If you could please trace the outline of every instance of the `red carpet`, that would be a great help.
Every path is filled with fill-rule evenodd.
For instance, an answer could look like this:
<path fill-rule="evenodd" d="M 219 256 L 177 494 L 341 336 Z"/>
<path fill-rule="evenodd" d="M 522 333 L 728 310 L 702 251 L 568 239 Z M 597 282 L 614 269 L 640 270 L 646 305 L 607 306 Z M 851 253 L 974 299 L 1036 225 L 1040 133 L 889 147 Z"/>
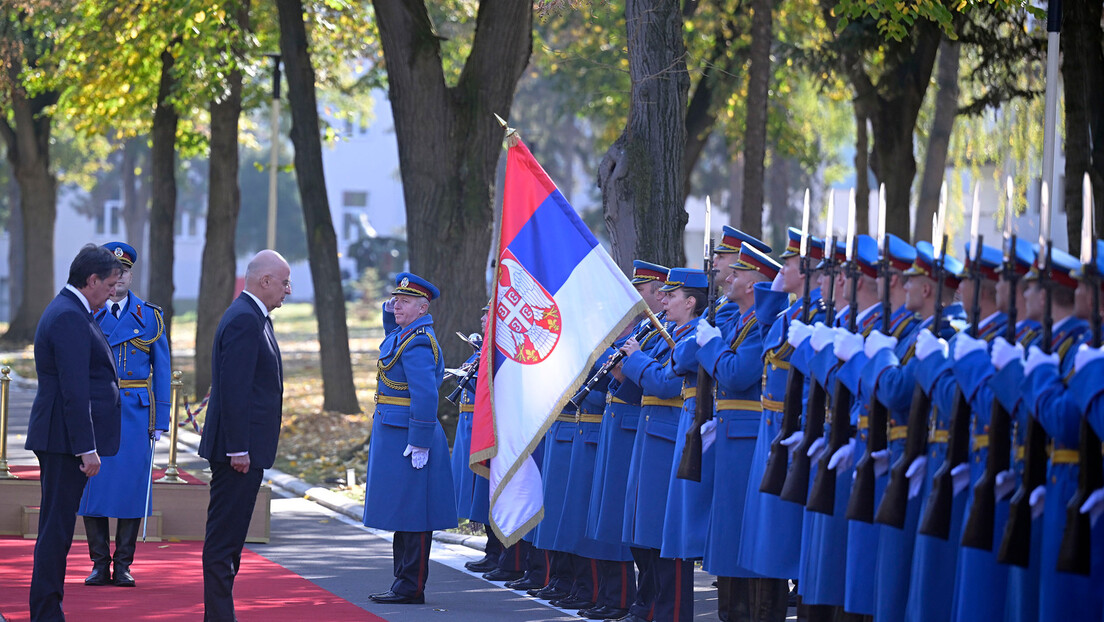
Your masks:
<path fill-rule="evenodd" d="M 14 465 L 10 466 L 10 471 L 20 479 L 27 480 L 38 480 L 40 476 L 40 471 L 39 467 L 36 463 L 35 465 Z M 182 469 L 179 469 L 179 477 L 190 485 L 206 485 L 206 483 L 198 479 L 190 473 Z M 155 481 L 165 475 L 165 469 L 153 469 L 152 478 Z"/>
<path fill-rule="evenodd" d="M 137 588 L 87 587 L 82 584 L 91 568 L 85 543 L 78 540 L 71 549 L 68 559 L 63 608 L 69 620 L 111 619 L 137 621 L 201 620 L 203 613 L 201 554 L 202 542 L 167 543 L 139 542 L 132 570 L 138 583 Z M 245 549 L 234 589 L 236 614 L 241 622 L 302 621 L 306 620 L 386 622 L 380 618 L 325 590 L 285 568 Z M 8 622 L 25 622 L 29 620 L 28 599 L 34 540 L 2 536 L 0 543 L 0 611 Z"/>

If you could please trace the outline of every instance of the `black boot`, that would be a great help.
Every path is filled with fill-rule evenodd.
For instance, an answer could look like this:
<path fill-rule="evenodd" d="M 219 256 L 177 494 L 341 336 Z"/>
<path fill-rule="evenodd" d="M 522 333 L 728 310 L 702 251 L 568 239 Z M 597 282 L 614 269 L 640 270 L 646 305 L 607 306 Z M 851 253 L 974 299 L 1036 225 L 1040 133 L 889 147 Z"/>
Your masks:
<path fill-rule="evenodd" d="M 110 567 L 111 561 L 109 539 L 109 519 L 104 517 L 83 516 L 90 556 L 93 566 L 92 572 L 84 581 L 85 585 L 94 586 L 107 585 L 111 583 Z"/>
<path fill-rule="evenodd" d="M 115 551 L 113 559 L 114 571 L 113 579 L 114 585 L 124 587 L 135 587 L 135 581 L 128 569 L 133 561 L 136 546 L 136 542 L 142 519 L 137 518 L 129 519 L 119 518 L 116 533 Z"/>

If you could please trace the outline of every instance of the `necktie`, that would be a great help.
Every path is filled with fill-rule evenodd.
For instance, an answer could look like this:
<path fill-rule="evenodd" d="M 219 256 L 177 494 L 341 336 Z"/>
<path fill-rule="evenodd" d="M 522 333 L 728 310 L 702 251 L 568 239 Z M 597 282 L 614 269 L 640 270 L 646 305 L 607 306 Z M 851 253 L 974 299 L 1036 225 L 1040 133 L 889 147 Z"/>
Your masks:
<path fill-rule="evenodd" d="M 112 315 L 117 319 L 119 318 L 120 306 L 116 301 L 112 303 L 111 311 Z"/>

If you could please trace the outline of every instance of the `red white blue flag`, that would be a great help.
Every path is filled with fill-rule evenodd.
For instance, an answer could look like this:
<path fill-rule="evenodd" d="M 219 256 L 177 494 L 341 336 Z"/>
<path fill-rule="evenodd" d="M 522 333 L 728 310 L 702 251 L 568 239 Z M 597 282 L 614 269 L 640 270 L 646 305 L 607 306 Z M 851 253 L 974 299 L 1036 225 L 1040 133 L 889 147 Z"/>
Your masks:
<path fill-rule="evenodd" d="M 579 389 L 600 353 L 646 306 L 638 293 L 521 141 L 508 151 L 502 214 L 495 251 L 496 267 L 492 290 L 492 307 L 481 356 L 481 375 L 477 386 L 470 460 L 473 469 L 490 476 L 490 523 L 506 546 L 515 543 L 543 518 L 543 494 L 540 474 L 531 454 L 570 398 Z"/>

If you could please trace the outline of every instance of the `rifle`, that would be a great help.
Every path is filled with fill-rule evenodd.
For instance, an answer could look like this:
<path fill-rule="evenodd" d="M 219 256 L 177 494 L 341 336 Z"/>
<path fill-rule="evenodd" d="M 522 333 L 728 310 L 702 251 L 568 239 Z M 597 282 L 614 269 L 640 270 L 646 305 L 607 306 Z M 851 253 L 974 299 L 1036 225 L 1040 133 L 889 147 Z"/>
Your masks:
<path fill-rule="evenodd" d="M 818 469 L 806 505 L 808 510 L 830 515 L 834 514 L 836 485 L 836 470 L 827 468 L 834 453 L 849 441 L 852 435 L 852 427 L 850 421 L 850 414 L 853 398 L 851 392 L 837 375 L 834 390 L 835 400 L 833 406 L 830 435 L 827 448 L 818 464 Z M 850 282 L 849 297 L 848 330 L 852 333 L 857 332 L 857 287 L 860 274 L 857 265 L 857 240 L 853 230 L 854 224 L 849 224 L 848 257 L 845 271 Z M 852 199 L 851 215 L 854 216 L 854 203 Z"/>
<path fill-rule="evenodd" d="M 570 401 L 575 408 L 581 411 L 583 402 L 589 394 L 626 356 L 620 349 L 616 350 L 599 369 L 580 389 Z M 657 329 L 651 324 L 643 324 L 629 338 L 642 342 L 652 335 Z"/>
<path fill-rule="evenodd" d="M 1030 505 L 1030 494 L 1037 487 L 1045 484 L 1047 459 L 1046 450 L 1046 434 L 1041 424 L 1029 413 L 1024 449 L 1024 473 L 1019 487 L 1014 494 L 1010 503 L 1009 519 L 1006 524 L 998 554 L 998 562 L 1025 567 L 1029 566 L 1031 549 L 1031 529 L 1032 515 Z M 1041 199 L 1042 204 L 1041 233 L 1040 237 L 1044 247 L 1044 270 L 1039 273 L 1039 284 L 1044 287 L 1045 301 L 1040 348 L 1048 354 L 1051 348 L 1053 320 L 1052 315 L 1052 290 L 1049 282 L 1052 268 L 1052 257 L 1049 226 L 1049 201 L 1047 183 L 1043 181 Z"/>
<path fill-rule="evenodd" d="M 686 433 L 684 448 L 676 474 L 677 478 L 701 482 L 702 458 L 702 440 L 700 430 L 702 425 L 713 417 L 714 397 L 714 381 L 704 366 L 699 365 L 697 375 L 697 387 L 696 408 L 694 422 Z M 704 268 L 708 278 L 707 307 L 707 320 L 711 325 L 715 323 L 716 303 L 715 271 L 713 264 L 714 243 L 710 235 L 708 214 L 709 209 L 707 200 L 706 234 L 707 240 L 705 248 Z"/>
<path fill-rule="evenodd" d="M 973 502 L 965 526 L 961 545 L 991 552 L 993 545 L 996 502 L 996 479 L 998 474 L 1009 469 L 1011 450 L 1011 416 L 998 399 L 993 399 L 990 415 L 989 430 L 989 446 L 985 471 L 973 488 Z M 1009 285 L 1006 338 L 1009 343 L 1015 343 L 1017 318 L 1016 303 L 1016 288 L 1018 277 L 1015 267 L 1016 236 L 1012 234 L 1009 238 L 1002 269 L 1002 277 Z"/>
<path fill-rule="evenodd" d="M 931 409 L 930 398 L 918 381 L 914 389 L 909 414 L 906 441 L 904 453 L 893 465 L 890 474 L 890 480 L 875 516 L 875 522 L 892 526 L 899 529 L 903 527 L 906 521 L 909 485 L 906 473 L 913 461 L 926 453 L 928 441 L 928 425 Z M 942 294 L 944 278 L 942 252 L 933 258 L 933 275 L 936 282 L 933 321 L 928 329 L 937 337 L 942 323 L 943 309 Z M 936 240 L 941 242 L 941 248 L 946 246 L 947 238 L 938 232 L 938 227 L 934 227 Z"/>
<path fill-rule="evenodd" d="M 1091 524 L 1089 516 L 1080 512 L 1080 507 L 1092 492 L 1104 486 L 1104 459 L 1100 453 L 1101 441 L 1083 414 L 1080 424 L 1078 488 L 1066 506 L 1066 522 L 1058 555 L 1057 570 L 1089 576 L 1091 568 Z M 1092 331 L 1092 347 L 1101 347 L 1100 275 L 1097 269 L 1096 249 L 1093 240 L 1093 216 L 1090 180 L 1086 172 L 1083 182 L 1083 214 L 1081 252 L 1083 279 L 1092 289 L 1092 315 L 1090 319 Z"/>
<path fill-rule="evenodd" d="M 856 464 L 846 515 L 847 520 L 856 520 L 867 523 L 873 523 L 875 509 L 875 464 L 873 453 L 888 448 L 888 431 L 889 415 L 888 408 L 875 396 L 871 396 L 871 412 L 869 416 L 868 437 L 866 451 Z M 880 205 L 879 240 L 882 246 L 879 267 L 879 273 L 883 280 L 882 303 L 882 333 L 889 336 L 891 330 L 891 318 L 889 241 L 886 232 L 884 190 L 879 193 Z"/>
<path fill-rule="evenodd" d="M 463 391 L 470 388 L 470 382 L 478 373 L 480 358 L 477 356 L 470 366 L 460 368 L 465 374 L 457 379 L 457 385 L 453 390 L 446 398 L 450 403 L 457 404 Z M 455 333 L 463 340 L 473 347 L 476 354 L 480 353 L 483 337 L 477 333 L 473 333 L 468 336 L 464 336 L 461 332 Z"/>
<path fill-rule="evenodd" d="M 810 376 L 809 400 L 807 404 L 804 437 L 793 450 L 793 457 L 780 496 L 784 500 L 805 505 L 809 490 L 809 477 L 811 460 L 806 452 L 816 439 L 823 436 L 827 401 L 826 391 L 814 376 Z M 826 221 L 827 229 L 825 237 L 824 270 L 828 283 L 825 324 L 830 326 L 834 321 L 835 242 L 831 234 L 834 212 L 833 195 L 829 195 L 828 217 Z"/>

